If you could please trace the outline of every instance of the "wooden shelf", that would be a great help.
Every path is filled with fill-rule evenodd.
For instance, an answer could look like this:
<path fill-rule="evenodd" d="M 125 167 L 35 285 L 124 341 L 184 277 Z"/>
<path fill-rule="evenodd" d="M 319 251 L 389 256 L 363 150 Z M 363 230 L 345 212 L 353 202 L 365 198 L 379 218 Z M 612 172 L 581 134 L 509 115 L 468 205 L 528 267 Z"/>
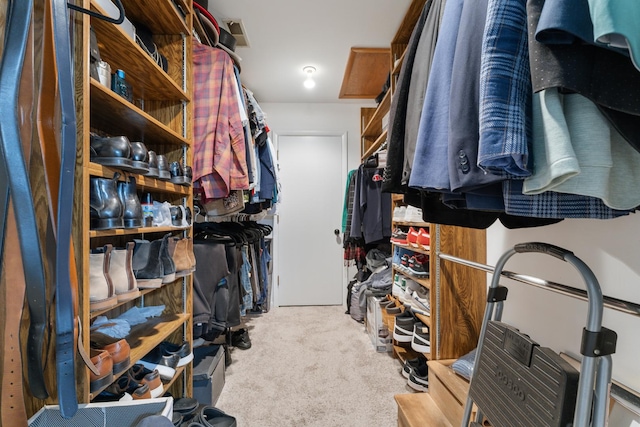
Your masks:
<path fill-rule="evenodd" d="M 424 287 L 428 289 L 430 289 L 430 278 L 420 278 L 412 275 L 402 270 L 397 264 L 393 264 L 393 271 L 414 281 L 418 283 Z"/>
<path fill-rule="evenodd" d="M 180 13 L 170 0 L 145 0 L 144 2 L 139 0 L 123 0 L 122 2 L 127 14 L 127 18 L 134 22 L 138 22 L 148 27 L 151 33 L 155 35 L 168 34 L 182 34 L 189 35 L 190 32 L 185 21 Z M 190 11 L 182 1 L 181 7 L 188 13 Z"/>
<path fill-rule="evenodd" d="M 428 245 L 426 248 L 421 246 L 422 247 L 416 247 L 409 244 L 403 244 L 392 242 L 395 246 L 401 247 L 405 249 L 407 249 L 417 253 L 421 253 L 430 256 L 430 248 Z"/>
<path fill-rule="evenodd" d="M 398 427 L 422 427 L 426 426 L 433 427 L 452 427 L 452 425 L 433 400 L 429 393 L 414 393 L 412 394 L 405 394 L 395 395 L 394 398 L 398 406 Z"/>
<path fill-rule="evenodd" d="M 377 150 L 387 141 L 388 131 L 386 128 L 382 133 L 365 152 L 362 157 L 362 160 L 364 160 L 370 156 Z"/>
<path fill-rule="evenodd" d="M 362 137 L 374 138 L 378 138 L 382 131 L 382 118 L 390 110 L 391 91 L 387 91 L 383 99 L 380 103 L 372 117 L 369 122 L 365 127 L 362 133 Z"/>
<path fill-rule="evenodd" d="M 136 188 L 145 191 L 153 191 L 165 193 L 169 193 L 184 196 L 188 196 L 190 193 L 190 187 L 181 185 L 174 184 L 170 182 L 161 180 L 154 178 L 136 174 L 132 174 L 136 176 Z M 106 178 L 113 178 L 115 172 L 119 172 L 122 176 L 121 180 L 125 180 L 126 174 L 131 174 L 128 172 L 94 163 L 89 163 L 87 170 L 90 175 Z"/>
<path fill-rule="evenodd" d="M 424 222 L 417 222 L 399 221 L 395 221 L 396 220 L 392 221 L 392 223 L 395 227 L 395 225 L 402 226 L 409 226 L 426 228 L 430 227 L 430 223 Z"/>
<path fill-rule="evenodd" d="M 169 335 L 179 328 L 191 318 L 190 314 L 175 314 L 177 315 L 163 316 L 152 319 L 142 324 L 134 326 L 131 330 L 130 334 L 125 338 L 131 348 L 129 366 L 121 372 L 114 376 L 114 381 L 118 378 L 139 361 L 143 357 L 159 344 L 165 340 Z M 94 399 L 97 395 L 107 387 L 106 386 L 90 394 L 90 400 Z M 174 381 L 184 369 L 183 367 L 176 370 Z M 171 384 L 165 385 L 165 389 L 169 388 L 167 387 Z"/>
<path fill-rule="evenodd" d="M 104 309 L 92 311 L 90 313 L 90 319 L 94 319 L 99 316 L 109 312 L 115 309 L 116 308 L 136 299 L 139 298 L 139 297 L 137 297 L 130 300 L 120 302 L 112 307 L 111 307 Z M 140 289 L 140 296 L 141 297 L 148 294 L 157 289 Z"/>
<path fill-rule="evenodd" d="M 94 79 L 90 79 L 91 115 L 91 127 L 105 131 L 112 135 L 125 135 L 132 141 L 140 141 L 148 143 L 160 144 L 191 145 L 188 140 L 169 127 L 117 94 Z"/>
<path fill-rule="evenodd" d="M 430 328 L 431 328 L 431 317 L 429 316 L 418 313 L 415 313 L 415 316 L 424 324 Z"/>
<path fill-rule="evenodd" d="M 422 12 L 422 10 L 427 0 L 413 0 L 408 9 L 394 37 L 391 42 L 391 44 L 406 44 L 408 43 L 414 28 Z"/>
<path fill-rule="evenodd" d="M 144 227 L 140 228 L 117 229 L 101 230 L 89 230 L 89 238 L 102 237 L 119 236 L 139 234 L 152 233 L 164 233 L 178 231 L 182 231 L 190 229 L 190 227 Z"/>
<path fill-rule="evenodd" d="M 133 86 L 134 99 L 139 98 L 148 101 L 152 100 L 161 101 L 190 101 L 190 97 L 170 76 L 151 59 L 149 55 L 118 26 L 96 18 L 91 18 L 91 24 L 96 33 L 102 59 L 110 64 L 113 73 L 119 68 L 125 72 L 127 82 Z M 103 10 L 92 0 L 91 9 L 99 13 L 105 14 Z"/>

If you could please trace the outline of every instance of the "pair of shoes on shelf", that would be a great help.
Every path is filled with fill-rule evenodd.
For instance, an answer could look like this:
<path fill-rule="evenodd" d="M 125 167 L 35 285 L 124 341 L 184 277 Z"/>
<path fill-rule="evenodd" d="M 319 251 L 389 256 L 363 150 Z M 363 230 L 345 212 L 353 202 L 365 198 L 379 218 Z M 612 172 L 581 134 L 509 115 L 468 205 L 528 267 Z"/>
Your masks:
<path fill-rule="evenodd" d="M 153 151 L 149 151 L 149 172 L 145 174 L 147 176 L 155 178 L 166 181 L 168 181 L 172 178 L 169 170 L 168 161 L 164 155 L 157 154 Z"/>
<path fill-rule="evenodd" d="M 425 278 L 429 277 L 429 257 L 426 255 L 418 253 L 412 255 L 404 254 L 400 259 L 400 264 L 396 264 L 396 267 L 404 272 L 419 278 Z"/>
<path fill-rule="evenodd" d="M 399 228 L 397 228 L 393 230 L 390 240 L 391 243 L 402 245 L 407 245 L 408 243 L 407 239 L 408 235 L 408 233 Z"/>
<path fill-rule="evenodd" d="M 155 227 L 173 227 L 186 228 L 191 226 L 192 216 L 190 208 L 182 205 L 172 205 L 168 202 L 152 201 L 152 225 Z"/>
<path fill-rule="evenodd" d="M 423 392 L 428 392 L 428 368 L 426 356 L 419 354 L 417 358 L 413 359 L 408 359 L 403 363 L 402 374 L 407 380 L 408 385 L 415 390 Z"/>
<path fill-rule="evenodd" d="M 89 257 L 90 311 L 98 310 L 113 307 L 118 303 L 137 298 L 140 294 L 132 263 L 134 246 L 134 242 L 128 242 L 124 248 L 114 248 L 109 244 L 91 251 Z"/>
<path fill-rule="evenodd" d="M 90 367 L 90 391 L 93 392 L 104 387 L 113 382 L 114 374 L 118 374 L 128 366 L 130 361 L 130 347 L 126 340 L 122 339 L 118 340 L 99 334 L 91 334 L 90 362 L 94 365 Z"/>
<path fill-rule="evenodd" d="M 132 142 L 125 136 L 103 137 L 95 133 L 90 133 L 90 157 L 92 162 L 107 166 L 124 170 L 130 172 L 144 174 L 149 173 L 149 153 L 143 142 Z"/>
<path fill-rule="evenodd" d="M 189 166 L 182 166 L 179 162 L 175 161 L 171 163 L 169 169 L 171 182 L 175 184 L 182 185 L 190 186 L 192 181 L 192 168 Z"/>
<path fill-rule="evenodd" d="M 184 341 L 181 345 L 168 342 L 162 342 L 140 360 L 138 363 L 151 370 L 157 370 L 162 378 L 166 380 L 170 380 L 174 377 L 176 369 L 190 363 L 193 359 L 193 354 L 190 343 Z"/>
<path fill-rule="evenodd" d="M 429 328 L 417 319 L 411 309 L 405 309 L 403 312 L 395 316 L 394 321 L 393 337 L 399 344 L 410 344 L 412 349 L 420 353 L 430 353 L 430 339 Z"/>
<path fill-rule="evenodd" d="M 174 262 L 176 272 L 175 276 L 176 278 L 183 277 L 190 274 L 196 270 L 196 261 L 193 249 L 193 239 L 190 237 L 187 238 L 174 236 L 169 238 L 169 244 L 168 248 L 170 256 Z"/>
<path fill-rule="evenodd" d="M 120 174 L 116 172 L 112 179 L 92 176 L 90 179 L 90 223 L 91 229 L 98 230 L 118 228 L 137 228 L 143 226 L 143 217 L 142 206 L 136 190 L 136 177 L 130 176 L 128 181 L 118 181 Z"/>
<path fill-rule="evenodd" d="M 410 227 L 407 233 L 406 242 L 411 246 L 416 248 L 420 248 L 426 250 L 430 250 L 430 235 L 428 231 L 424 228 L 420 227 L 416 230 L 414 227 Z"/>
<path fill-rule="evenodd" d="M 170 244 L 171 234 L 166 234 L 163 238 L 151 241 L 143 239 L 134 239 L 133 259 L 132 262 L 133 271 L 138 283 L 138 288 L 158 288 L 165 284 L 171 283 L 176 280 L 176 267 L 170 252 Z"/>

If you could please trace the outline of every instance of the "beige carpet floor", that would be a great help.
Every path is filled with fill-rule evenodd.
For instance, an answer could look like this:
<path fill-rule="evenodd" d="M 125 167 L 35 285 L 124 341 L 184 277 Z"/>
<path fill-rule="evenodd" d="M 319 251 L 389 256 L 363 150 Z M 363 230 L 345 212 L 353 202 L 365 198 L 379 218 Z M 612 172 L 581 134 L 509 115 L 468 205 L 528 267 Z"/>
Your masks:
<path fill-rule="evenodd" d="M 389 354 L 375 352 L 363 326 L 344 313 L 345 308 L 340 306 L 313 306 L 309 307 L 278 307 L 259 317 L 248 319 L 247 324 L 253 348 L 246 350 L 232 349 L 233 363 L 226 369 L 226 383 L 216 406 L 237 418 L 239 427 L 343 427 L 392 427 L 397 425 L 397 409 L 393 395 L 411 392 L 400 372 L 400 363 Z"/>

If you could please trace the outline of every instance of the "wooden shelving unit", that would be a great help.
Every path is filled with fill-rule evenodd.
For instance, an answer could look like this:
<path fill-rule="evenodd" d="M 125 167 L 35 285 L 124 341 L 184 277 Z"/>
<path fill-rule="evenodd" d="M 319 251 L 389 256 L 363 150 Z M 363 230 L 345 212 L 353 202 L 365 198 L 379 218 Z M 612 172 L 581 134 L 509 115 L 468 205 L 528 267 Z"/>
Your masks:
<path fill-rule="evenodd" d="M 111 178 L 118 172 L 122 181 L 134 175 L 139 196 L 146 192 L 152 193 L 155 200 L 192 207 L 192 188 L 93 163 L 90 159 L 90 132 L 113 136 L 125 136 L 131 141 L 142 141 L 149 150 L 165 155 L 168 161 L 178 161 L 191 166 L 193 143 L 191 45 L 192 6 L 190 1 L 176 0 L 187 14 L 184 18 L 171 0 L 122 0 L 128 20 L 145 24 L 151 31 L 159 51 L 167 58 L 168 68 L 166 73 L 121 27 L 81 13 L 70 14 L 73 20 L 74 75 L 77 124 L 77 153 L 72 236 L 78 285 L 78 319 L 83 328 L 81 337 L 85 352 L 89 353 L 91 324 L 98 315 L 114 318 L 134 306 L 166 306 L 162 316 L 135 327 L 126 338 L 131 348 L 129 368 L 162 341 L 178 343 L 192 340 L 192 276 L 188 275 L 156 289 L 141 289 L 140 296 L 105 310 L 90 312 L 89 254 L 91 250 L 108 243 L 118 247 L 136 238 L 159 238 L 166 233 L 187 237 L 191 235 L 191 227 L 149 227 L 130 229 L 90 230 L 90 181 L 92 177 Z M 90 77 L 89 39 L 91 27 L 95 31 L 102 59 L 110 64 L 112 73 L 121 68 L 132 87 L 133 101 L 128 101 Z M 175 397 L 192 396 L 192 368 L 190 364 L 178 369 L 175 378 L 165 384 L 165 390 Z M 79 403 L 89 403 L 102 390 L 90 391 L 89 370 L 77 355 L 76 360 L 77 395 Z M 52 396 L 44 402 L 25 394 L 25 406 L 29 417 L 45 404 L 56 404 L 55 363 L 49 363 L 44 373 Z M 84 8 L 103 13 L 96 0 L 80 0 L 75 3 Z M 55 345 L 48 344 L 45 359 L 55 360 Z"/>

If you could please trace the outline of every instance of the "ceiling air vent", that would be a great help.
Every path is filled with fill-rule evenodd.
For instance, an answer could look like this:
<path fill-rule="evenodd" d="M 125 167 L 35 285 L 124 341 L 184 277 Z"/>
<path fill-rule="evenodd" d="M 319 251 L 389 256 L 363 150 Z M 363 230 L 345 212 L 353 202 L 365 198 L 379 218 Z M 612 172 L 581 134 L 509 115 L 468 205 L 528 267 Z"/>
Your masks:
<path fill-rule="evenodd" d="M 243 22 L 239 19 L 226 19 L 223 21 L 228 27 L 230 32 L 235 38 L 237 42 L 236 46 L 241 47 L 250 47 L 249 41 L 246 32 Z"/>

